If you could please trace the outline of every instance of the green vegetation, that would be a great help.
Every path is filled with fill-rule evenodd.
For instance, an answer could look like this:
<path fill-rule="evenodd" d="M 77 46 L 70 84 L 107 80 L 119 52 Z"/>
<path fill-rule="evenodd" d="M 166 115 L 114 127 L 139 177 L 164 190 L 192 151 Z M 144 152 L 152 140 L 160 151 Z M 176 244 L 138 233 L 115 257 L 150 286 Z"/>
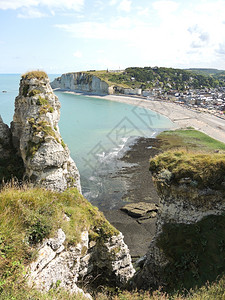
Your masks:
<path fill-rule="evenodd" d="M 35 121 L 34 118 L 32 118 L 28 119 L 29 124 L 30 123 L 33 130 L 33 134 L 34 136 L 40 134 L 41 132 L 42 136 L 37 144 L 31 141 L 28 142 L 26 157 L 26 158 L 30 157 L 32 158 L 38 150 L 43 142 L 44 142 L 46 137 L 48 136 L 52 136 L 58 143 L 60 142 L 55 132 L 47 121 L 43 120 Z"/>
<path fill-rule="evenodd" d="M 5 187 L 0 194 L 0 299 L 8 299 L 2 296 L 12 293 L 19 293 L 21 286 L 26 289 L 24 276 L 26 267 L 35 257 L 36 251 L 34 246 L 45 238 L 54 236 L 58 228 L 62 228 L 66 234 L 66 245 L 70 245 L 77 244 L 80 240 L 81 231 L 88 230 L 91 238 L 101 242 L 105 239 L 118 232 L 115 228 L 111 226 L 101 213 L 94 207 L 75 189 L 71 189 L 61 193 L 49 191 L 38 188 L 28 188 L 24 186 L 23 188 Z M 69 222 L 64 218 L 65 214 L 69 217 Z M 7 298 L 10 299 L 19 299 L 17 298 Z"/>
<path fill-rule="evenodd" d="M 201 132 L 191 129 L 184 130 L 166 131 L 158 135 L 159 140 L 162 142 L 160 147 L 164 152 L 153 158 L 150 162 L 150 171 L 157 174 L 169 170 L 172 182 L 176 184 L 183 178 L 188 178 L 200 188 L 209 187 L 221 189 L 223 185 L 221 185 L 225 180 L 225 156 L 224 152 L 225 148 L 225 144 L 214 139 Z M 221 152 L 223 153 L 216 153 Z"/>
<path fill-rule="evenodd" d="M 188 289 L 196 287 L 200 287 L 207 282 L 212 282 L 225 273 L 225 262 L 224 258 L 225 244 L 225 215 L 220 216 L 209 216 L 194 224 L 165 224 L 163 227 L 163 232 L 157 241 L 157 245 L 165 254 L 170 263 L 166 267 L 166 268 L 163 272 L 164 279 L 167 283 L 167 290 L 179 290 Z"/>
<path fill-rule="evenodd" d="M 37 71 L 31 71 L 26 73 L 22 75 L 22 79 L 30 79 L 34 78 L 39 79 L 43 79 L 48 78 L 47 74 L 43 71 L 35 70 Z"/>
<path fill-rule="evenodd" d="M 96 71 L 89 71 L 86 73 L 96 76 L 105 81 L 110 85 L 115 85 L 120 87 L 129 88 L 135 88 L 150 89 L 156 87 L 160 87 L 165 90 L 169 90 L 171 89 L 176 90 L 183 91 L 189 88 L 193 88 L 197 89 L 204 88 L 213 88 L 219 86 L 224 86 L 224 81 L 214 77 L 205 73 L 201 73 L 201 74 L 187 70 L 169 68 L 159 67 L 153 67 L 155 68 L 147 67 L 141 68 L 135 67 L 125 68 L 125 71 L 118 72 Z"/>
<path fill-rule="evenodd" d="M 53 108 L 50 104 L 45 104 L 47 105 L 42 105 L 42 108 L 41 106 L 39 113 L 40 111 L 40 115 L 42 115 L 48 113 L 48 112 L 53 113 L 54 109 Z"/>
<path fill-rule="evenodd" d="M 38 105 L 47 105 L 48 104 L 48 100 L 39 96 L 39 97 L 36 103 Z"/>
<path fill-rule="evenodd" d="M 29 92 L 29 97 L 31 97 L 41 93 L 41 91 L 37 89 L 34 89 Z"/>
<path fill-rule="evenodd" d="M 220 72 L 224 72 L 224 71 L 216 69 L 210 68 L 190 68 L 186 70 L 196 74 L 208 76 L 206 75 L 214 75 L 222 73 Z"/>
<path fill-rule="evenodd" d="M 208 188 L 208 187 L 220 189 L 224 189 L 223 185 L 225 182 L 225 154 L 198 154 L 185 151 L 168 151 L 159 155 L 150 161 L 150 171 L 154 173 L 158 174 L 168 169 L 172 174 L 171 181 L 177 185 L 182 178 L 188 178 L 196 185 L 200 188 Z"/>
<path fill-rule="evenodd" d="M 182 148 L 188 150 L 195 151 L 200 152 L 198 151 L 205 152 L 211 152 L 217 150 L 224 151 L 225 149 L 225 144 L 216 140 L 201 132 L 190 128 L 188 129 L 182 129 L 171 131 L 165 131 L 161 133 L 156 137 L 161 140 L 162 143 L 160 147 L 163 151 Z"/>
<path fill-rule="evenodd" d="M 61 144 L 64 149 L 66 146 L 66 145 L 63 140 L 61 140 Z"/>

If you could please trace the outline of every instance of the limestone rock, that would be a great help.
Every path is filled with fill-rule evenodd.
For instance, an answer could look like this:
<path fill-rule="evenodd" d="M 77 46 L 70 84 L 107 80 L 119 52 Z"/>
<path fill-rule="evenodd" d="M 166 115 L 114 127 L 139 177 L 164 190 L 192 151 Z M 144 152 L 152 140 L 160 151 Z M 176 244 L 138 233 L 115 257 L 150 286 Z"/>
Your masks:
<path fill-rule="evenodd" d="M 135 218 L 138 218 L 145 217 L 148 215 L 150 217 L 154 217 L 157 215 L 155 214 L 158 210 L 158 205 L 154 204 L 155 203 L 137 202 L 139 203 L 134 203 L 128 204 L 121 208 L 121 210 L 125 212 L 129 215 Z M 154 211 L 154 214 L 150 214 L 153 213 Z"/>
<path fill-rule="evenodd" d="M 220 215 L 225 213 L 225 194 L 224 190 L 198 189 L 195 185 L 190 186 L 190 178 L 185 178 L 181 179 L 178 184 L 169 183 L 168 178 L 164 177 L 165 183 L 160 175 L 161 174 L 154 174 L 154 178 L 160 198 L 160 202 L 156 225 L 156 233 L 149 247 L 149 249 L 139 271 L 136 274 L 133 279 L 134 287 L 144 289 L 155 288 L 166 285 L 164 273 L 164 270 L 169 263 L 169 261 L 157 242 L 164 232 L 164 226 L 170 224 L 195 224 L 207 216 Z"/>
<path fill-rule="evenodd" d="M 107 283 L 109 282 L 121 285 L 127 282 L 132 277 L 135 272 L 131 262 L 131 259 L 128 248 L 123 240 L 123 235 L 120 233 L 119 235 L 110 237 L 106 242 L 92 244 L 93 248 L 90 248 L 89 241 L 89 236 L 87 231 L 82 232 L 81 237 L 81 242 L 74 246 L 64 246 L 66 238 L 65 234 L 62 229 L 59 229 L 55 238 L 51 238 L 47 240 L 40 246 L 37 259 L 29 266 L 28 281 L 29 285 L 35 287 L 40 290 L 49 290 L 53 285 L 58 285 L 76 293 L 80 292 L 85 295 L 88 299 L 92 299 L 90 295 L 85 293 L 77 287 L 78 280 L 84 280 L 85 277 L 89 279 L 92 278 L 100 277 L 102 282 Z"/>
<path fill-rule="evenodd" d="M 82 250 L 84 249 L 86 250 L 88 246 L 88 232 L 82 232 L 81 242 L 75 246 L 70 246 L 66 251 L 63 244 L 65 241 L 66 236 L 62 229 L 59 229 L 56 238 L 52 238 L 44 242 L 44 243 L 40 248 L 38 254 L 38 258 L 30 265 L 29 272 L 29 278 L 28 282 L 30 286 L 34 285 L 33 286 L 41 291 L 46 290 L 48 291 L 51 287 L 58 285 L 63 288 L 67 289 L 72 293 L 80 293 L 89 300 L 93 298 L 88 294 L 83 292 L 83 290 L 77 287 L 76 283 L 79 275 L 80 261 Z"/>
<path fill-rule="evenodd" d="M 70 73 L 62 74 L 62 76 L 55 79 L 51 84 L 52 88 L 55 89 L 57 88 L 65 90 L 74 90 L 82 92 L 87 92 L 97 94 L 108 94 L 110 93 L 108 84 L 97 77 L 86 73 L 78 72 L 74 72 L 76 73 Z"/>
<path fill-rule="evenodd" d="M 15 113 L 11 125 L 13 144 L 22 158 L 25 166 L 25 177 L 36 185 L 40 185 L 53 190 L 62 191 L 69 187 L 77 187 L 81 193 L 80 178 L 79 173 L 74 162 L 70 156 L 69 150 L 62 140 L 59 130 L 58 124 L 60 116 L 60 104 L 58 98 L 54 95 L 47 76 L 44 78 L 39 78 L 23 76 L 20 83 L 19 95 L 15 99 Z"/>

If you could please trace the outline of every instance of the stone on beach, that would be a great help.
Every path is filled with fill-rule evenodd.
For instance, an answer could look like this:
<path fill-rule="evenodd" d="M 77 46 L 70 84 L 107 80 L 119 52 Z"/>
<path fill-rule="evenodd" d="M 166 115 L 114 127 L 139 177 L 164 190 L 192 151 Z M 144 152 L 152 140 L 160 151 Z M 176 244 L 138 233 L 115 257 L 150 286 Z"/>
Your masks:
<path fill-rule="evenodd" d="M 139 202 L 138 203 L 134 203 L 128 204 L 121 208 L 121 210 L 125 212 L 132 217 L 137 218 L 148 218 L 155 217 L 158 210 L 158 205 L 153 203 Z"/>

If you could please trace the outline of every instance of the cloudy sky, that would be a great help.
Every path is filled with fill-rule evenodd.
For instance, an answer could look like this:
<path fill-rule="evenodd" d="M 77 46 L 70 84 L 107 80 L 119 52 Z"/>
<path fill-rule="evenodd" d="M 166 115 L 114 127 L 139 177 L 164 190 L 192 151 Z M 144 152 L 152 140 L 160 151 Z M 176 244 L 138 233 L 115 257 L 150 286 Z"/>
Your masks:
<path fill-rule="evenodd" d="M 225 69 L 225 0 L 0 0 L 0 55 L 1 59 L 0 68 L 0 73 L 21 73 L 34 69 L 42 69 L 50 73 L 61 73 L 93 69 L 121 69 L 131 66 L 160 66 L 184 68 L 195 67 L 207 67 Z"/>

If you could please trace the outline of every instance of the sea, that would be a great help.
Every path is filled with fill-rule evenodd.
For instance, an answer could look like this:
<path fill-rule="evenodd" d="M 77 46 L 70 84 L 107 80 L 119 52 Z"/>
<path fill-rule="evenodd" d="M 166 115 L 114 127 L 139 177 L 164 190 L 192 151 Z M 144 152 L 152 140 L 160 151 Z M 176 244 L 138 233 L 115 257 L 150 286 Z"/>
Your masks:
<path fill-rule="evenodd" d="M 55 91 L 61 104 L 61 113 L 59 125 L 61 136 L 70 149 L 71 156 L 75 161 L 81 176 L 81 181 L 82 191 L 85 197 L 93 204 L 97 206 L 102 210 L 114 209 L 118 209 L 122 204 L 121 198 L 126 188 L 119 180 L 111 180 L 116 177 L 116 173 L 125 165 L 119 160 L 124 154 L 138 139 L 138 137 L 154 137 L 160 132 L 174 127 L 174 124 L 166 117 L 137 105 L 135 106 L 113 101 L 103 99 L 99 96 L 93 97 L 89 97 L 85 95 L 77 95 L 69 93 Z M 18 94 L 20 78 L 20 74 L 0 74 L 0 114 L 4 122 L 9 125 L 13 118 L 15 98 Z M 55 74 L 49 74 L 50 81 L 61 75 Z M 105 197 L 109 192 L 112 197 Z"/>

